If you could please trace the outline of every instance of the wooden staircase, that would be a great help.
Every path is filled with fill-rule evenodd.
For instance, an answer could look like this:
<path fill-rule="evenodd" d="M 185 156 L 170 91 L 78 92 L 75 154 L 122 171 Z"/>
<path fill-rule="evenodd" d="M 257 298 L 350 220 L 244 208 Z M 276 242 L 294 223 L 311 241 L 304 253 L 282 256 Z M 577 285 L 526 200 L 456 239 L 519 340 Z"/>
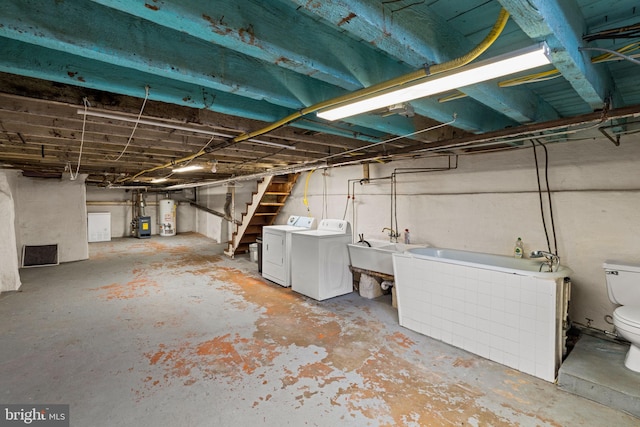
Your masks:
<path fill-rule="evenodd" d="M 262 227 L 274 224 L 276 218 L 290 194 L 293 187 L 300 174 L 289 174 L 265 178 L 259 182 L 257 190 L 253 194 L 252 203 L 248 203 L 245 211 L 242 215 L 242 220 L 240 224 L 236 224 L 232 237 L 228 244 L 225 254 L 232 257 L 237 253 L 244 253 L 248 252 L 250 244 L 256 242 L 256 238 L 262 235 Z"/>

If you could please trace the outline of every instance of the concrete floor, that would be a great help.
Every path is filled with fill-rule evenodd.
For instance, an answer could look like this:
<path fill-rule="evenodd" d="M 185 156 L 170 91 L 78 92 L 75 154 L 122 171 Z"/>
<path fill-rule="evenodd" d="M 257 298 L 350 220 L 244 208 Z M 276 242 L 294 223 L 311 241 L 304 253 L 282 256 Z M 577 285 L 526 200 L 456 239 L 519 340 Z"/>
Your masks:
<path fill-rule="evenodd" d="M 21 270 L 22 291 L 0 296 L 0 403 L 70 403 L 71 426 L 225 426 L 229 425 L 406 426 L 638 426 L 639 419 L 561 390 L 551 384 L 399 327 L 388 295 L 372 301 L 353 294 L 318 303 L 262 279 L 247 255 L 231 260 L 221 255 L 222 247 L 197 234 L 183 234 L 171 238 L 123 239 L 90 245 L 91 260 L 56 266 Z"/>

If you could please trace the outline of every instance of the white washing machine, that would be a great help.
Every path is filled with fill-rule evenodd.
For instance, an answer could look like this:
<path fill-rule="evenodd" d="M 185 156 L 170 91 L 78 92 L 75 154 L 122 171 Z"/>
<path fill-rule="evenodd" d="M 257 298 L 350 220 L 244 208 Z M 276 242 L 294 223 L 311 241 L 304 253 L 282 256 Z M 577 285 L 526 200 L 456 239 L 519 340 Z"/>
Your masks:
<path fill-rule="evenodd" d="M 276 225 L 263 227 L 262 232 L 262 276 L 267 279 L 285 287 L 291 287 L 290 251 L 291 245 L 291 234 L 294 232 L 308 230 L 315 228 L 315 218 L 299 216 L 290 216 L 286 225 Z"/>
<path fill-rule="evenodd" d="M 291 282 L 292 290 L 320 301 L 353 292 L 353 283 L 347 245 L 352 242 L 352 234 L 349 222 L 344 220 L 330 219 L 323 219 L 317 229 L 292 233 L 291 252 Z"/>

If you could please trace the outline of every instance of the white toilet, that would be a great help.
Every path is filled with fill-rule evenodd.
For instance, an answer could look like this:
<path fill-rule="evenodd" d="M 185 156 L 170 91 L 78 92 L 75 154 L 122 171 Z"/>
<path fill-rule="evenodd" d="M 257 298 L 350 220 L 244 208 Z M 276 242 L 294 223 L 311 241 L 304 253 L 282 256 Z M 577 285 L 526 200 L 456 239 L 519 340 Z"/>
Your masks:
<path fill-rule="evenodd" d="M 602 265 L 605 271 L 608 294 L 610 300 L 614 303 L 620 305 L 613 313 L 613 323 L 618 334 L 623 338 L 629 341 L 631 345 L 625 359 L 625 366 L 629 369 L 640 373 L 640 265 L 627 265 L 614 261 L 607 261 Z"/>

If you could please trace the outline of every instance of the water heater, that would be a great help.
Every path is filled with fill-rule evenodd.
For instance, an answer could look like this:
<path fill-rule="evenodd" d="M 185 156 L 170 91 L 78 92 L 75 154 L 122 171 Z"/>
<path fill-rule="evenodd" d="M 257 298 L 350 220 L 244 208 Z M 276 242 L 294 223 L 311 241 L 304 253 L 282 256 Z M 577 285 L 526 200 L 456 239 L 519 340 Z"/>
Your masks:
<path fill-rule="evenodd" d="M 162 199 L 159 204 L 159 218 L 160 222 L 159 227 L 159 236 L 174 236 L 176 233 L 176 204 L 174 200 L 170 199 Z"/>

